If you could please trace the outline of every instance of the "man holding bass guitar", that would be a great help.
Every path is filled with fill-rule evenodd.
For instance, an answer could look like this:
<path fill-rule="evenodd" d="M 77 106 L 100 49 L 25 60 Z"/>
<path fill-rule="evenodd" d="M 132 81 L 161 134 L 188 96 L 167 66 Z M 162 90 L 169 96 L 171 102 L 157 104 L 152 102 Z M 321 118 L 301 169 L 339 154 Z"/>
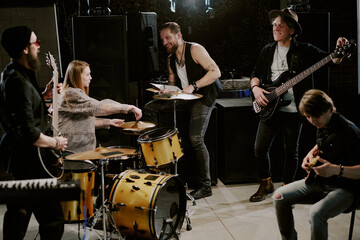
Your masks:
<path fill-rule="evenodd" d="M 328 225 L 327 220 L 336 216 L 351 208 L 356 198 L 360 192 L 360 129 L 354 124 L 341 115 L 337 113 L 332 100 L 327 94 L 320 90 L 314 89 L 306 91 L 300 102 L 299 110 L 307 119 L 311 124 L 317 127 L 317 143 L 304 159 L 301 167 L 308 172 L 308 177 L 291 183 L 277 189 L 273 196 L 273 202 L 275 207 L 278 224 L 282 239 L 297 239 L 297 234 L 294 225 L 294 218 L 292 213 L 293 205 L 301 203 L 306 204 L 314 204 L 310 209 L 311 239 L 321 240 L 328 239 Z"/>
<path fill-rule="evenodd" d="M 50 129 L 49 120 L 47 116 L 45 103 L 43 96 L 37 83 L 36 72 L 40 65 L 38 58 L 40 43 L 34 32 L 29 28 L 25 26 L 19 26 L 5 29 L 1 34 L 1 44 L 11 58 L 10 62 L 3 71 L 1 77 L 1 86 L 4 98 L 4 111 L 15 132 L 17 141 L 9 147 L 16 148 L 10 162 L 9 171 L 16 180 L 29 179 L 50 178 L 40 161 L 38 148 L 52 148 L 63 151 L 67 145 L 67 139 L 62 137 L 51 137 L 44 134 Z M 64 229 L 64 219 L 61 207 L 60 202 L 47 201 L 40 203 L 31 202 L 26 199 L 20 199 L 18 201 L 7 203 L 7 210 L 4 216 L 3 239 L 23 239 L 26 233 L 27 227 L 33 212 L 39 224 L 39 232 L 41 239 L 61 239 Z M 47 91 L 43 94 L 48 96 Z M 48 88 L 46 89 L 49 91 L 53 90 Z"/>
<path fill-rule="evenodd" d="M 274 191 L 274 187 L 271 177 L 270 161 L 269 154 L 272 143 L 276 135 L 282 130 L 284 139 L 285 146 L 284 175 L 283 180 L 284 184 L 288 184 L 294 180 L 298 164 L 298 143 L 301 130 L 301 119 L 298 113 L 297 105 L 304 92 L 309 89 L 313 88 L 311 78 L 306 76 L 311 75 L 312 68 L 304 74 L 300 74 L 299 78 L 295 78 L 288 81 L 289 77 L 300 73 L 324 57 L 320 65 L 332 60 L 336 64 L 341 63 L 341 58 L 331 56 L 325 57 L 327 53 L 310 44 L 297 42 L 296 38 L 302 31 L 296 13 L 288 9 L 270 11 L 269 15 L 273 28 L 273 34 L 274 42 L 268 44 L 261 51 L 250 79 L 250 84 L 254 99 L 253 103 L 255 112 L 259 113 L 260 117 L 255 143 L 255 158 L 258 164 L 259 172 L 260 185 L 256 193 L 250 197 L 250 202 L 256 202 L 264 200 L 266 196 Z M 348 40 L 344 38 L 337 39 L 337 46 L 342 46 L 348 44 Z M 294 87 L 287 89 L 277 89 L 270 91 L 277 86 L 285 87 L 292 83 Z M 302 77 L 305 81 L 299 82 Z M 276 94 L 281 93 L 279 98 Z"/>

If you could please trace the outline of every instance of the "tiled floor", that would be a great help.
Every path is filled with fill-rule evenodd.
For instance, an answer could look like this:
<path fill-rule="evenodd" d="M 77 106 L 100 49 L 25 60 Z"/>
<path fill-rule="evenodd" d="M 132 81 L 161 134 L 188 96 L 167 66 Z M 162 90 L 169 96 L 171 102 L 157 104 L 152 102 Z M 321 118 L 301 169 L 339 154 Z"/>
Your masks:
<path fill-rule="evenodd" d="M 266 239 L 275 240 L 280 239 L 280 235 L 278 231 L 274 210 L 271 198 L 269 197 L 264 201 L 257 203 L 250 203 L 248 200 L 249 196 L 257 190 L 257 184 L 247 184 L 223 185 L 220 180 L 217 186 L 213 186 L 213 196 L 203 199 L 197 200 L 195 206 L 192 206 L 190 201 L 187 203 L 191 205 L 189 210 L 192 230 L 187 232 L 185 220 L 181 232 L 180 239 L 185 240 L 206 240 L 210 239 L 219 240 L 259 240 Z M 351 214 L 342 214 L 329 221 L 329 239 L 338 240 L 347 239 Z M 296 228 L 298 232 L 299 240 L 305 240 L 310 239 L 308 216 L 309 205 L 297 205 L 294 210 Z M 83 224 L 66 224 L 63 239 L 68 240 L 85 239 Z M 25 239 L 33 239 L 37 231 L 37 225 L 36 221 L 33 217 L 32 219 Z M 353 239 L 360 239 L 360 213 L 357 213 L 355 221 L 355 226 Z M 102 231 L 94 230 L 86 236 L 90 239 L 103 239 L 101 235 Z M 0 205 L 0 230 L 2 227 L 3 216 L 5 209 L 4 205 Z M 277 183 L 277 187 L 281 184 Z"/>

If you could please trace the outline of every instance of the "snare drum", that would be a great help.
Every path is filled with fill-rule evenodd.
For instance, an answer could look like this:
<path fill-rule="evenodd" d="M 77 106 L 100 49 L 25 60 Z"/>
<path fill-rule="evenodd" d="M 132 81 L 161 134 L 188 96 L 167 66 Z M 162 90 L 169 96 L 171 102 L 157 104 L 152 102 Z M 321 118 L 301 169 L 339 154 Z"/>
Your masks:
<path fill-rule="evenodd" d="M 162 175 L 145 173 L 141 173 L 135 170 L 127 170 L 115 178 L 114 183 L 111 189 L 109 198 L 110 202 L 111 212 L 117 228 L 120 230 L 121 234 L 129 236 L 134 236 L 138 239 L 163 239 L 168 239 L 173 235 L 175 230 L 179 234 L 183 223 L 186 209 L 186 195 L 184 186 L 181 180 L 176 175 Z M 172 220 L 171 223 L 166 223 L 165 220 Z"/>
<path fill-rule="evenodd" d="M 94 200 L 95 169 L 96 167 L 91 161 L 85 160 L 82 161 L 78 160 L 74 161 L 70 160 L 64 160 L 64 172 L 63 177 L 60 179 L 65 181 L 74 180 L 79 180 L 81 189 L 80 201 L 65 201 L 61 202 L 62 207 L 64 215 L 65 221 L 70 222 L 77 222 L 82 221 L 86 218 L 93 216 Z"/>
<path fill-rule="evenodd" d="M 147 166 L 156 168 L 161 167 L 166 167 L 168 164 L 178 160 L 183 155 L 178 138 L 177 129 L 171 128 L 161 128 L 157 129 L 151 130 L 139 136 L 138 141 L 140 143 L 141 147 Z"/>

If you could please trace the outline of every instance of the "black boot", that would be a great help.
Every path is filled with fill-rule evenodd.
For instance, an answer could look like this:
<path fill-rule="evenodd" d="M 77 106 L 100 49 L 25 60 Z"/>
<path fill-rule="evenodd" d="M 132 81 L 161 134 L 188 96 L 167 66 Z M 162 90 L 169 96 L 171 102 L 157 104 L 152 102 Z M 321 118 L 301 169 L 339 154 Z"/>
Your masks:
<path fill-rule="evenodd" d="M 211 186 L 201 186 L 203 187 L 193 190 L 195 191 L 190 192 L 190 194 L 194 199 L 198 199 L 210 196 L 212 195 L 212 191 Z"/>
<path fill-rule="evenodd" d="M 271 177 L 265 179 L 261 179 L 259 188 L 258 188 L 257 192 L 250 197 L 250 202 L 256 202 L 263 201 L 266 197 L 266 196 L 274 191 L 274 185 L 272 181 L 271 182 Z"/>

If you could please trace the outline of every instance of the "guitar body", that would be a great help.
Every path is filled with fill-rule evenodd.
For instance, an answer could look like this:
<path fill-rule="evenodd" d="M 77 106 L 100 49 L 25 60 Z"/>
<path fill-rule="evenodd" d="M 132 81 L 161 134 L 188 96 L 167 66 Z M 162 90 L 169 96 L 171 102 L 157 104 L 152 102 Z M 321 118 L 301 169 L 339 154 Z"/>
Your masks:
<path fill-rule="evenodd" d="M 260 106 L 255 102 L 254 97 L 253 100 L 253 105 L 256 104 L 258 105 L 260 110 L 258 113 L 261 120 L 267 120 L 272 117 L 275 111 L 279 108 L 283 106 L 286 106 L 290 104 L 290 101 L 286 101 L 282 98 L 286 92 L 279 96 L 273 97 L 275 98 L 268 102 L 267 106 Z M 276 91 L 277 88 L 290 79 L 294 75 L 289 71 L 287 71 L 283 73 L 271 84 L 266 84 L 268 85 L 262 84 L 260 87 L 264 89 L 270 93 L 265 95 L 266 97 L 270 95 L 272 93 L 270 92 Z"/>
<path fill-rule="evenodd" d="M 316 164 L 312 167 L 311 168 L 306 178 L 305 177 L 305 182 L 306 184 L 310 184 L 314 182 L 315 181 L 317 176 L 314 170 L 313 171 L 313 167 L 316 167 L 321 165 L 322 164 L 318 161 L 316 161 Z"/>
<path fill-rule="evenodd" d="M 46 173 L 51 177 L 59 179 L 61 178 L 64 172 L 63 160 L 60 152 L 54 149 L 50 148 L 38 148 L 38 156 L 41 163 Z"/>

